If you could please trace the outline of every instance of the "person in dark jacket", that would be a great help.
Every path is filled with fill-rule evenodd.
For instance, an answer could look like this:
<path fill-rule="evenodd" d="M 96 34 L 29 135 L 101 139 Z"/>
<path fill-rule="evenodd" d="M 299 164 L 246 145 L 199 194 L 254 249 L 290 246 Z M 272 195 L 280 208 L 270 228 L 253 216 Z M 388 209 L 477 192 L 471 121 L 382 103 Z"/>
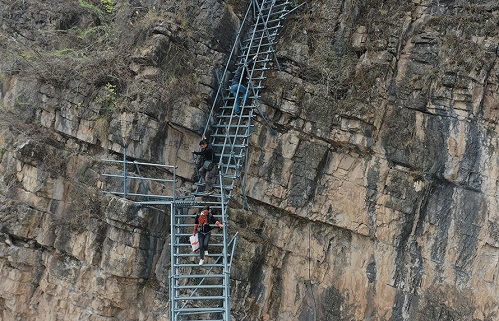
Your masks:
<path fill-rule="evenodd" d="M 221 229 L 223 229 L 223 225 L 219 221 L 215 219 L 209 206 L 206 206 L 200 213 L 196 215 L 194 227 L 193 231 L 193 235 L 198 234 L 200 257 L 199 265 L 203 265 L 205 256 L 209 255 L 208 250 L 208 246 L 211 235 L 212 228 L 210 224 L 215 224 Z"/>
<path fill-rule="evenodd" d="M 248 86 L 249 74 L 249 70 L 252 69 L 255 62 L 258 56 L 254 56 L 248 63 L 243 65 L 239 66 L 235 73 L 230 86 L 229 90 L 235 97 L 234 108 L 234 112 L 237 116 L 240 111 L 240 104 L 244 105 L 250 93 Z"/>
<path fill-rule="evenodd" d="M 208 143 L 206 139 L 204 139 L 199 142 L 199 146 L 201 147 L 201 151 L 197 152 L 193 150 L 193 154 L 201 156 L 200 166 L 198 170 L 202 180 L 205 184 L 205 189 L 204 191 L 206 195 L 212 194 L 214 192 L 213 187 L 218 171 L 217 160 L 212 146 Z"/>

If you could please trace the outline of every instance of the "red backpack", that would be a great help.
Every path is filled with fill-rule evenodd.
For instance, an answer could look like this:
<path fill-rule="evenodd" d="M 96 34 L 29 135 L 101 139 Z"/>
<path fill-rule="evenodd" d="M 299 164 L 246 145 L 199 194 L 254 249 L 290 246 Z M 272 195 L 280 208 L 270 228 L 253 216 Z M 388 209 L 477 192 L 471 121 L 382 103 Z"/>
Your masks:
<path fill-rule="evenodd" d="M 209 224 L 208 220 L 209 212 L 207 210 L 203 210 L 200 214 L 198 218 L 198 224 L 201 228 L 205 225 Z"/>

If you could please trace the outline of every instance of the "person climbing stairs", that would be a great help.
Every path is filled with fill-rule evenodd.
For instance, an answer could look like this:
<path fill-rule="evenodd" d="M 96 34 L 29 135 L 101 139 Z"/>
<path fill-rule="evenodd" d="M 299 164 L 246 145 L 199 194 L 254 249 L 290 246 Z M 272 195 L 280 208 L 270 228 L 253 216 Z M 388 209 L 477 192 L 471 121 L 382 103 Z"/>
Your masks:
<path fill-rule="evenodd" d="M 260 97 L 260 91 L 264 89 L 265 73 L 273 66 L 279 66 L 275 54 L 276 41 L 284 19 L 299 6 L 287 0 L 251 0 L 228 58 L 228 62 L 236 60 L 236 76 L 230 84 L 220 81 L 205 129 L 202 135 L 214 151 L 216 162 L 217 176 L 213 185 L 215 192 L 205 194 L 205 182 L 201 179 L 195 184 L 196 189 L 189 198 L 174 204 L 171 221 L 170 320 L 174 321 L 187 320 L 207 320 L 230 321 L 230 273 L 237 237 L 237 233 L 230 239 L 228 221 L 229 203 L 247 170 L 249 141 L 254 123 L 254 117 L 256 113 L 263 117 L 258 101 Z M 192 247 L 188 239 L 192 233 L 194 219 L 201 208 L 208 206 L 216 212 L 214 219 L 219 221 L 223 229 L 212 233 L 210 243 L 209 260 L 202 258 L 202 265 L 192 260 L 199 254 L 191 252 Z M 228 79 L 229 62 L 220 79 Z"/>

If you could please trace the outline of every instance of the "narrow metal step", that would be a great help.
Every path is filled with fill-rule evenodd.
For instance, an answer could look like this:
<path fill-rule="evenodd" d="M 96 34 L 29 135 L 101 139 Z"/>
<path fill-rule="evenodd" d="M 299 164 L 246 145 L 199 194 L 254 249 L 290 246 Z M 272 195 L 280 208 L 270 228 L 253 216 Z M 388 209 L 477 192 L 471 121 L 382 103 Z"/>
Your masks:
<path fill-rule="evenodd" d="M 226 321 L 228 320 L 220 319 L 215 319 L 209 318 L 211 319 L 197 319 L 194 321 Z"/>
<path fill-rule="evenodd" d="M 225 98 L 224 100 L 228 102 L 231 102 L 231 104 L 227 107 L 233 108 L 233 103 L 232 103 L 235 99 L 235 96 L 231 94 L 231 95 Z M 249 96 L 248 96 L 246 100 L 254 99 L 256 98 L 260 98 L 260 96 L 251 95 Z"/>
<path fill-rule="evenodd" d="M 174 286 L 175 289 L 223 289 L 226 287 L 223 285 L 209 285 L 199 284 L 195 284 L 193 285 L 186 285 Z"/>
<path fill-rule="evenodd" d="M 210 319 L 195 319 L 195 321 L 228 321 L 225 319 L 212 319 L 210 314 Z M 201 314 L 203 313 L 198 313 Z"/>
<path fill-rule="evenodd" d="M 256 66 L 256 67 L 252 69 L 254 74 L 259 72 L 263 72 L 269 70 L 270 70 L 270 68 L 262 66 Z"/>
<path fill-rule="evenodd" d="M 188 237 L 192 235 L 192 233 L 177 233 L 177 236 L 180 237 Z M 212 232 L 212 237 L 223 237 L 223 234 L 218 233 L 214 233 Z M 212 231 L 215 230 L 218 228 L 214 226 L 213 227 Z M 194 218 L 192 220 L 194 223 Z"/>
<path fill-rule="evenodd" d="M 176 247 L 181 247 L 179 248 L 186 247 L 191 247 L 191 244 L 189 243 L 178 243 L 173 245 Z M 219 244 L 212 242 L 210 242 L 209 247 L 223 247 L 223 244 Z M 183 226 L 188 226 L 192 228 L 192 224 L 186 224 Z"/>
<path fill-rule="evenodd" d="M 221 129 L 225 129 L 227 130 L 228 128 L 232 129 L 237 128 L 235 129 L 242 128 L 246 128 L 249 126 L 245 124 L 217 124 L 212 126 L 213 127 L 219 128 Z M 249 124 L 250 127 L 254 127 L 256 125 L 252 124 Z"/>
<path fill-rule="evenodd" d="M 250 52 L 249 54 L 246 52 L 241 52 L 238 56 L 238 61 L 245 61 L 246 57 L 250 58 L 256 55 L 258 55 L 259 59 L 257 59 L 257 61 L 256 65 L 259 66 L 266 66 L 273 61 L 269 58 L 267 57 L 271 55 L 276 51 L 272 50 L 267 50 L 263 51 L 261 50 L 257 52 Z"/>
<path fill-rule="evenodd" d="M 258 44 L 250 43 L 245 43 L 245 44 L 241 46 L 241 51 L 245 51 L 250 50 L 250 51 L 256 48 L 260 49 L 263 47 L 271 47 L 275 46 L 276 43 L 274 42 L 270 42 L 272 43 L 256 43 Z"/>
<path fill-rule="evenodd" d="M 282 25 L 279 23 L 282 21 L 279 16 L 274 16 L 269 18 L 271 18 L 271 19 L 263 21 L 258 22 L 257 24 L 253 25 L 253 30 L 254 30 L 251 35 L 245 39 L 249 39 L 253 36 L 260 33 L 274 37 L 275 35 L 276 30 L 282 29 Z M 267 26 L 265 29 L 265 25 Z"/>
<path fill-rule="evenodd" d="M 242 118 L 245 119 L 243 118 L 248 118 L 247 115 L 243 114 L 244 115 L 235 116 L 223 114 L 220 114 L 216 116 L 217 118 L 222 119 L 231 119 L 229 118 L 236 119 L 236 121 L 238 117 Z M 212 146 L 214 146 L 213 143 Z M 218 146 L 220 146 L 219 144 Z"/>
<path fill-rule="evenodd" d="M 292 2 L 287 1 L 286 2 L 278 4 L 271 4 L 266 6 L 266 4 L 264 4 L 261 8 L 261 12 L 264 13 L 266 12 L 264 11 L 271 9 L 275 10 L 275 8 L 279 8 L 284 7 L 292 4 L 290 3 Z"/>
<path fill-rule="evenodd" d="M 191 244 L 189 243 L 177 243 L 179 244 L 175 244 L 175 246 L 185 247 L 187 246 L 191 246 Z M 192 224 L 174 224 L 178 226 L 179 226 L 179 225 L 183 227 L 187 227 L 187 226 L 191 228 L 192 228 Z M 210 241 L 210 246 L 221 246 L 221 244 L 217 244 L 213 243 L 213 245 Z"/>
<path fill-rule="evenodd" d="M 175 217 L 178 218 L 190 218 L 194 219 L 196 217 L 197 213 L 192 213 L 194 214 L 176 214 Z M 215 210 L 213 215 L 216 219 L 221 218 L 221 215 L 216 211 Z"/>
<path fill-rule="evenodd" d="M 194 274 L 178 274 L 173 276 L 174 279 L 179 279 L 198 278 L 208 278 L 212 279 L 223 278 L 226 276 L 223 274 L 204 274 L 200 275 Z"/>
<path fill-rule="evenodd" d="M 227 169 L 231 169 L 236 170 L 240 168 L 241 166 L 241 164 L 225 164 L 224 163 L 223 168 Z"/>
<path fill-rule="evenodd" d="M 197 192 L 193 192 L 192 195 L 199 196 L 208 197 L 217 198 L 221 198 L 221 196 L 222 196 L 220 192 L 215 192 L 211 194 L 207 194 L 203 191 L 195 191 Z"/>
<path fill-rule="evenodd" d="M 246 139 L 250 137 L 250 135 L 246 134 L 212 134 L 211 137 L 214 138 L 228 138 L 232 139 L 234 138 L 239 139 Z"/>
<path fill-rule="evenodd" d="M 179 313 L 181 315 L 188 313 L 191 314 L 196 314 L 211 313 L 224 312 L 226 308 L 222 307 L 211 307 L 209 308 L 176 308 L 173 310 L 175 313 Z"/>
<path fill-rule="evenodd" d="M 184 253 L 174 254 L 175 257 L 185 258 L 194 257 L 199 257 L 199 253 L 197 252 L 192 252 L 190 253 Z M 207 256 L 209 257 L 218 258 L 223 257 L 223 254 L 217 254 L 211 253 Z M 226 255 L 229 257 L 230 257 L 230 254 Z"/>
<path fill-rule="evenodd" d="M 246 144 L 242 145 L 238 144 L 234 145 L 231 145 L 231 147 L 236 148 L 246 148 L 249 146 Z M 222 147 L 225 145 L 223 144 L 212 144 L 213 147 Z"/>
<path fill-rule="evenodd" d="M 173 299 L 177 301 L 194 300 L 220 300 L 224 299 L 224 296 L 179 296 Z"/>
<path fill-rule="evenodd" d="M 225 174 L 224 177 L 230 179 L 234 180 L 240 177 L 239 176 L 238 174 Z"/>
<path fill-rule="evenodd" d="M 243 154 L 232 154 L 234 155 L 227 154 L 223 154 L 219 153 L 214 155 L 218 156 L 216 157 L 223 158 L 233 158 L 238 159 L 243 158 L 246 156 Z"/>
<path fill-rule="evenodd" d="M 265 19 L 260 19 L 252 25 L 254 29 L 255 28 L 264 29 L 266 24 L 268 28 L 268 25 L 272 26 L 276 24 L 278 24 L 284 20 L 281 18 L 281 14 L 287 13 L 289 11 L 287 10 L 279 10 L 281 11 L 276 11 L 272 12 L 270 16 L 266 16 Z M 273 27 L 269 28 L 270 29 Z"/>
<path fill-rule="evenodd" d="M 182 264 L 174 264 L 175 267 L 222 267 L 225 265 L 218 263 L 210 263 L 204 262 L 203 266 L 196 263 Z"/>
<path fill-rule="evenodd" d="M 187 208 L 196 209 L 202 209 L 206 207 L 206 203 L 204 202 L 197 202 L 199 203 L 195 203 L 188 205 L 186 205 Z M 216 204 L 214 204 L 210 205 L 210 208 L 220 210 L 222 207 L 223 206 L 218 203 Z M 181 206 L 177 206 L 177 208 L 182 208 Z M 215 216 L 217 216 L 216 214 Z"/>
<path fill-rule="evenodd" d="M 256 21 L 254 21 L 252 26 L 258 25 L 259 27 L 263 20 L 264 21 L 273 21 L 275 24 L 275 21 L 283 21 L 285 17 L 289 12 L 290 11 L 288 8 L 280 7 L 273 7 L 271 10 L 267 9 L 264 11 L 262 11 L 262 13 Z"/>
<path fill-rule="evenodd" d="M 273 44 L 276 42 L 273 40 L 277 38 L 277 34 L 271 34 L 269 35 L 265 34 L 260 36 L 256 36 L 248 39 L 243 40 L 242 42 L 243 46 L 245 44 L 251 43 L 252 44 L 257 44 L 261 46 L 272 43 Z M 264 42 L 263 42 L 264 38 L 265 39 L 270 41 Z"/>

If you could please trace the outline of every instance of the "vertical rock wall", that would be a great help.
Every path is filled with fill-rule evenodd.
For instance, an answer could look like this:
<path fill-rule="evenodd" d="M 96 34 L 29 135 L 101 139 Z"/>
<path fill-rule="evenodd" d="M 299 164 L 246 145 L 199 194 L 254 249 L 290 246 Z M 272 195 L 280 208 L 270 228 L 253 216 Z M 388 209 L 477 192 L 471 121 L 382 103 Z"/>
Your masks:
<path fill-rule="evenodd" d="M 232 278 L 232 311 L 235 321 L 329 320 L 416 321 L 430 320 L 487 321 L 498 320 L 499 268 L 498 167 L 497 154 L 499 6 L 495 1 L 316 1 L 309 1 L 288 18 L 278 44 L 277 57 L 282 68 L 271 72 L 260 102 L 278 131 L 273 133 L 258 119 L 251 138 L 249 171 L 245 188 L 250 207 L 244 210 L 239 196 L 231 202 L 230 231 L 240 233 Z M 169 208 L 138 208 L 129 202 L 101 193 L 105 183 L 100 174 L 110 169 L 100 161 L 105 158 L 121 159 L 125 144 L 131 158 L 178 165 L 179 193 L 189 193 L 193 171 L 190 155 L 205 124 L 217 82 L 247 3 L 242 1 L 127 1 L 106 8 L 104 1 L 63 1 L 47 3 L 3 0 L 0 27 L 0 198 L 0 319 L 11 320 L 168 320 Z"/>

